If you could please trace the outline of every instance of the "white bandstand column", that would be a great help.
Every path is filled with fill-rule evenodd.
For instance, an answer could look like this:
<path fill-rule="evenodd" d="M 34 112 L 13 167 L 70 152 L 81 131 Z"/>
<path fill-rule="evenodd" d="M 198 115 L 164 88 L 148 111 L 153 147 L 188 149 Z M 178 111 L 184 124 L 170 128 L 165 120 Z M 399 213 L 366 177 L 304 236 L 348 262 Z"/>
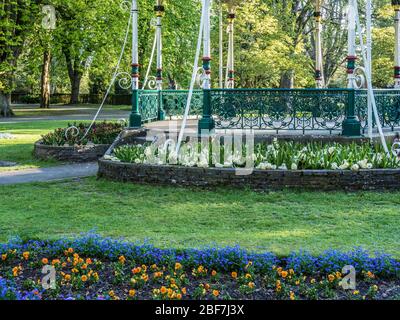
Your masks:
<path fill-rule="evenodd" d="M 210 16 L 211 4 L 211 0 L 204 0 L 205 13 L 204 22 L 203 45 L 203 65 L 205 76 L 204 74 L 203 89 L 207 90 L 211 89 L 211 71 L 210 67 L 211 55 L 211 48 L 210 29 L 211 25 Z"/>
<path fill-rule="evenodd" d="M 368 76 L 369 79 L 372 79 L 372 0 L 367 0 L 366 5 L 366 31 L 367 37 L 366 41 L 367 47 L 367 60 L 366 62 L 368 65 L 370 73 Z M 371 97 L 372 96 L 368 95 L 368 135 L 371 139 L 372 138 L 373 130 L 373 109 Z"/>
<path fill-rule="evenodd" d="M 354 2 L 355 0 L 349 0 L 348 21 L 348 49 L 347 64 L 348 84 L 348 88 L 356 88 L 355 77 L 355 63 L 357 58 L 356 53 L 356 16 Z"/>
<path fill-rule="evenodd" d="M 395 59 L 394 64 L 395 62 L 394 71 L 394 75 L 395 85 L 394 83 L 395 88 L 400 89 L 400 1 L 398 0 L 392 0 L 392 4 L 395 11 Z"/>
<path fill-rule="evenodd" d="M 133 68 L 137 68 L 137 72 L 133 72 L 132 75 L 133 80 L 132 83 L 132 89 L 134 90 L 138 90 L 139 88 L 139 65 L 138 44 L 138 11 L 137 0 L 132 0 L 132 66 Z"/>
<path fill-rule="evenodd" d="M 234 28 L 235 10 L 233 6 L 231 6 L 229 11 L 228 18 L 228 33 L 229 37 L 228 44 L 228 53 L 227 74 L 227 80 L 226 87 L 229 88 L 233 89 L 235 86 L 235 73 L 234 69 L 235 65 L 234 60 Z"/>
<path fill-rule="evenodd" d="M 215 129 L 215 122 L 212 117 L 211 94 L 211 53 L 210 30 L 210 18 L 211 0 L 203 0 L 203 12 L 202 10 L 203 22 L 203 69 L 204 73 L 203 78 L 203 115 L 198 125 L 199 133 L 203 133 L 207 134 Z"/>
<path fill-rule="evenodd" d="M 224 63 L 223 50 L 223 32 L 224 34 L 223 25 L 223 10 L 221 0 L 220 0 L 219 7 L 219 87 L 222 89 L 224 86 L 224 82 L 223 67 Z"/>
<path fill-rule="evenodd" d="M 139 65 L 138 42 L 138 11 L 137 0 L 132 0 L 131 10 L 132 12 L 132 74 L 132 111 L 130 117 L 130 128 L 138 128 L 142 126 L 142 119 L 139 108 Z"/>
<path fill-rule="evenodd" d="M 156 28 L 157 32 L 156 36 L 157 46 L 157 71 L 156 78 L 157 90 L 162 90 L 163 82 L 163 78 L 162 73 L 163 69 L 162 44 L 162 18 L 164 14 L 164 11 L 163 0 L 157 0 L 156 7 L 155 5 L 155 10 L 157 18 L 157 24 Z"/>
<path fill-rule="evenodd" d="M 322 88 L 325 86 L 323 76 L 322 45 L 322 40 L 321 36 L 322 28 L 321 22 L 322 16 L 321 10 L 322 4 L 322 0 L 316 0 L 315 5 L 315 11 L 314 15 L 315 19 L 315 58 L 316 56 L 315 63 L 316 63 L 315 68 L 315 72 L 316 88 Z"/>

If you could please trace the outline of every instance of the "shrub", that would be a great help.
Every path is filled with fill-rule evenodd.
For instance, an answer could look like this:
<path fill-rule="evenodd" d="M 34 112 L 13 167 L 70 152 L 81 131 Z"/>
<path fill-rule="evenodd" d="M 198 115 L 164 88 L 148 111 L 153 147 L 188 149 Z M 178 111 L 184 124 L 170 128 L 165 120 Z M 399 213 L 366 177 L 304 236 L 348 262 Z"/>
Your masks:
<path fill-rule="evenodd" d="M 42 136 L 42 142 L 44 145 L 57 146 L 87 145 L 88 143 L 99 144 L 109 144 L 113 143 L 125 125 L 120 123 L 106 122 L 102 122 L 100 123 L 95 123 L 85 138 L 84 137 L 89 125 L 85 123 L 74 124 L 68 124 L 68 128 L 59 128 L 48 134 Z"/>

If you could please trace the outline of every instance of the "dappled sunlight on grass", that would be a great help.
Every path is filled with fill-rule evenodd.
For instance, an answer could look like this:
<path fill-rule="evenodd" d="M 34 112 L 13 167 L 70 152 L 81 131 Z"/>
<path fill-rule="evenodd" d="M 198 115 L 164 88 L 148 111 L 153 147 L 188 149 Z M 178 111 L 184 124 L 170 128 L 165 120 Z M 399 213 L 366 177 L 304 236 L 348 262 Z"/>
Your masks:
<path fill-rule="evenodd" d="M 0 132 L 5 132 L 13 134 L 15 139 L 0 140 L 0 160 L 7 161 L 16 162 L 19 164 L 14 167 L 6 167 L 0 168 L 0 172 L 46 167 L 61 164 L 56 161 L 41 161 L 34 159 L 33 155 L 34 143 L 39 140 L 40 140 L 41 136 L 59 127 L 65 127 L 68 123 L 68 121 L 37 121 L 35 122 L 5 123 L 0 123 Z"/>
<path fill-rule="evenodd" d="M 8 237 L 18 234 L 25 237 L 46 238 L 57 238 L 63 235 L 73 235 L 94 230 L 105 236 L 124 237 L 134 241 L 147 239 L 156 246 L 181 248 L 204 246 L 214 244 L 224 246 L 238 244 L 243 247 L 255 250 L 271 250 L 279 254 L 286 254 L 293 250 L 306 249 L 316 254 L 330 248 L 346 250 L 359 245 L 371 250 L 383 250 L 400 257 L 400 228 L 398 223 L 400 216 L 399 203 L 400 193 L 369 193 L 347 194 L 342 192 L 330 193 L 288 192 L 259 193 L 222 188 L 208 191 L 199 189 L 147 186 L 100 181 L 90 178 L 79 181 L 0 187 L 0 192 L 6 201 L 0 201 L 0 240 L 5 241 Z"/>
<path fill-rule="evenodd" d="M 16 139 L 4 140 L 0 141 L 0 160 L 16 162 L 19 165 L 12 167 L 0 167 L 0 172 L 16 170 L 21 170 L 31 168 L 35 168 L 46 167 L 58 164 L 60 164 L 55 161 L 42 161 L 34 159 L 32 154 L 33 150 L 33 143 L 40 139 L 40 136 L 34 135 L 16 135 Z"/>

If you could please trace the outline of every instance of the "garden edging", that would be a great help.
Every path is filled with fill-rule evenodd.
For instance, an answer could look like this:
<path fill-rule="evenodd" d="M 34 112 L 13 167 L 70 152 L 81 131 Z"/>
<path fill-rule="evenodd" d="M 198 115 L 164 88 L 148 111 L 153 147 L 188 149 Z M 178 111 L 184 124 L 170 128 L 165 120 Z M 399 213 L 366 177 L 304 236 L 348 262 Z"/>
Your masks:
<path fill-rule="evenodd" d="M 51 146 L 42 144 L 42 140 L 36 142 L 34 146 L 34 154 L 35 158 L 43 160 L 54 160 L 72 162 L 88 162 L 95 161 L 102 157 L 110 146 L 111 145 L 103 145 L 81 146 Z"/>
<path fill-rule="evenodd" d="M 300 170 L 296 171 L 286 170 L 254 170 L 251 175 L 236 175 L 235 169 L 229 168 L 205 168 L 164 165 L 155 165 L 124 163 L 107 160 L 100 158 L 99 163 L 98 177 L 116 181 L 169 185 L 208 187 L 229 186 L 237 188 L 247 188 L 258 190 L 305 189 L 309 190 L 324 191 L 344 190 L 348 191 L 367 190 L 400 190 L 400 169 L 376 169 L 355 171 L 345 170 Z"/>

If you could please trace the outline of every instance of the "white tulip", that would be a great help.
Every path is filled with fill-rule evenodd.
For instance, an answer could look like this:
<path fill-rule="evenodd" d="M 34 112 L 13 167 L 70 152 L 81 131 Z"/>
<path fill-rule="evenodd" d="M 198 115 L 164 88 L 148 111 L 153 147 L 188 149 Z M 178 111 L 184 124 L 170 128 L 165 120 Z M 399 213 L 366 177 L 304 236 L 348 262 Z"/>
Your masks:
<path fill-rule="evenodd" d="M 145 151 L 144 152 L 144 153 L 146 157 L 150 157 L 153 153 L 153 152 L 151 147 L 146 147 Z"/>
<path fill-rule="evenodd" d="M 369 160 L 365 159 L 361 161 L 360 161 L 357 163 L 359 167 L 363 169 L 367 169 L 368 167 L 368 161 Z"/>
<path fill-rule="evenodd" d="M 346 160 L 340 167 L 339 165 L 339 169 L 344 170 L 348 169 L 350 166 L 350 165 Z"/>

